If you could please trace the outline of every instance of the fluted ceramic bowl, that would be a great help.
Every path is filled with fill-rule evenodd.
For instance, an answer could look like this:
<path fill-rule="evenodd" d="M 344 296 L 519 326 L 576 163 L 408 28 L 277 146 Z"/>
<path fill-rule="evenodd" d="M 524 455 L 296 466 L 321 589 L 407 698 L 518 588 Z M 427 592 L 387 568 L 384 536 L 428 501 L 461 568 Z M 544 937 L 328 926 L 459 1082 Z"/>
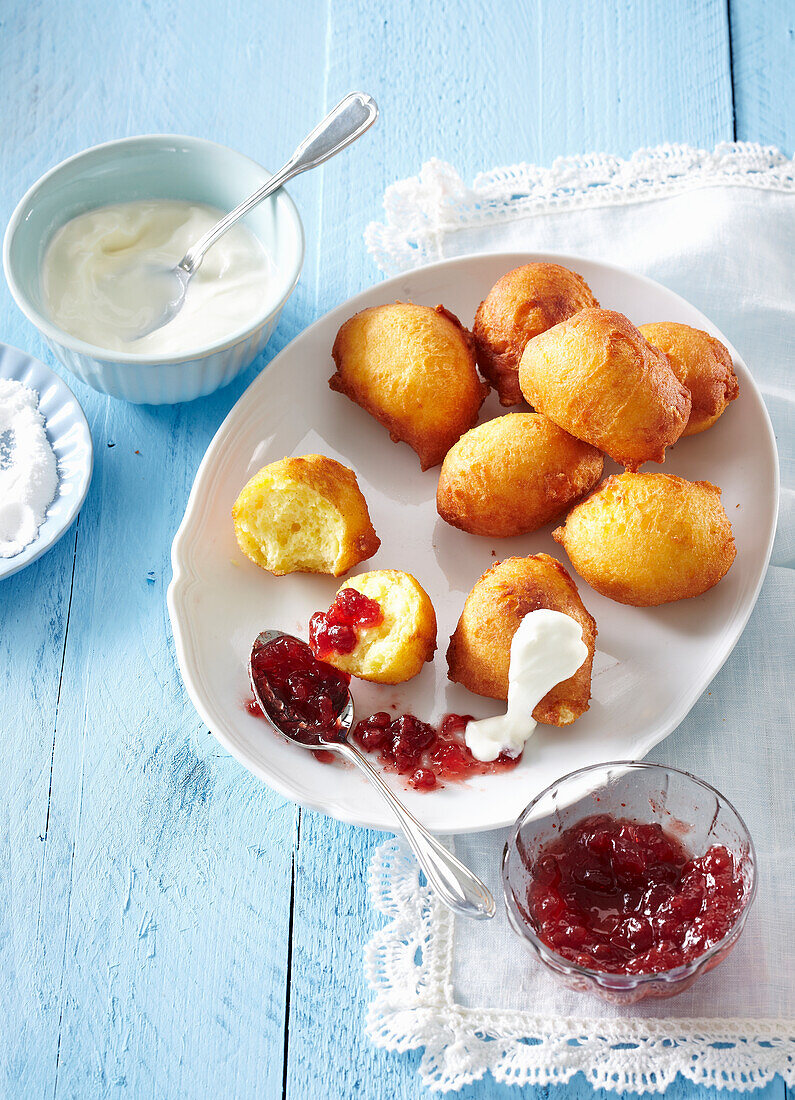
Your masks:
<path fill-rule="evenodd" d="M 741 817 L 727 799 L 709 784 L 681 770 L 653 763 L 616 761 L 590 766 L 568 774 L 541 792 L 522 812 L 505 847 L 502 870 L 504 897 L 509 921 L 523 943 L 560 983 L 573 990 L 593 993 L 609 1003 L 631 1004 L 648 997 L 665 998 L 682 992 L 725 959 L 739 939 L 756 892 L 756 864 L 753 842 Z M 667 971 L 635 974 L 606 972 L 579 965 L 560 955 L 536 933 L 526 908 L 531 867 L 543 846 L 580 820 L 594 814 L 607 814 L 644 823 L 656 822 L 679 837 L 693 856 L 701 856 L 713 845 L 725 845 L 742 872 L 743 884 L 742 908 L 724 938 L 691 961 Z"/>
<path fill-rule="evenodd" d="M 261 242 L 273 265 L 272 288 L 247 326 L 229 337 L 183 355 L 159 357 L 101 349 L 66 333 L 49 319 L 43 300 L 40 270 L 45 251 L 54 233 L 70 219 L 93 208 L 113 203 L 152 198 L 195 201 L 228 211 L 269 179 L 271 174 L 244 155 L 203 139 L 168 135 L 147 135 L 101 144 L 67 159 L 40 178 L 25 194 L 11 217 L 4 239 L 4 268 L 7 281 L 19 308 L 40 331 L 57 359 L 83 382 L 104 393 L 140 404 L 166 404 L 191 400 L 225 386 L 263 350 L 298 279 L 304 256 L 303 224 L 292 201 L 283 189 L 248 214 L 244 223 Z"/>

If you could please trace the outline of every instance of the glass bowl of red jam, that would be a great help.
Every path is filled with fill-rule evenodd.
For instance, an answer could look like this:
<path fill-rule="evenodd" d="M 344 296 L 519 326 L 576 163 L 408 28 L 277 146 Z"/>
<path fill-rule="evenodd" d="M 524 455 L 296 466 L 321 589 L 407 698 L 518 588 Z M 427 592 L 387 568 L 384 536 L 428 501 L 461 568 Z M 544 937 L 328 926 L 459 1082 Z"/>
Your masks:
<path fill-rule="evenodd" d="M 509 921 L 524 944 L 567 988 L 592 993 L 614 1004 L 631 1004 L 648 997 L 668 997 L 682 992 L 728 956 L 741 934 L 757 888 L 754 846 L 743 820 L 728 800 L 707 783 L 683 771 L 658 764 L 616 761 L 574 771 L 540 793 L 521 814 L 505 847 L 502 866 L 504 895 Z"/>

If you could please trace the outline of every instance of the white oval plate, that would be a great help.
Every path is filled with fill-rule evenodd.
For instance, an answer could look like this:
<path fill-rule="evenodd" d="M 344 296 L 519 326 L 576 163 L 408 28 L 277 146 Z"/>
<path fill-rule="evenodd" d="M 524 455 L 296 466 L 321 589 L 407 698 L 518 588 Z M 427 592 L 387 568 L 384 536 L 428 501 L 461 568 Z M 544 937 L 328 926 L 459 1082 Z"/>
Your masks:
<path fill-rule="evenodd" d="M 778 475 L 775 439 L 762 399 L 745 365 L 715 326 L 685 300 L 650 280 L 612 266 L 570 257 L 521 253 L 475 256 L 445 261 L 376 285 L 326 315 L 295 339 L 248 388 L 219 429 L 200 466 L 172 552 L 173 575 L 168 601 L 180 670 L 193 703 L 218 740 L 251 771 L 287 797 L 351 823 L 393 830 L 394 821 L 377 793 L 356 770 L 316 762 L 311 753 L 289 744 L 242 708 L 248 693 L 246 662 L 252 641 L 262 628 L 280 628 L 306 637 L 309 615 L 328 605 L 341 581 L 301 573 L 277 579 L 256 567 L 237 548 L 229 512 L 241 487 L 259 467 L 287 455 L 321 452 L 354 468 L 382 543 L 377 555 L 356 569 L 397 568 L 414 573 L 433 599 L 439 622 L 437 657 L 412 682 L 393 688 L 353 681 L 358 715 L 393 706 L 432 721 L 446 712 L 494 715 L 501 707 L 447 681 L 445 651 L 467 593 L 482 572 L 500 558 L 545 551 L 570 564 L 546 528 L 528 536 L 499 541 L 469 536 L 442 523 L 434 509 L 438 468 L 422 473 L 413 450 L 391 442 L 386 431 L 360 408 L 329 389 L 332 342 L 341 323 L 359 309 L 399 299 L 449 307 L 468 325 L 487 290 L 504 272 L 531 259 L 562 262 L 583 274 L 602 304 L 626 313 L 636 324 L 671 319 L 709 330 L 731 347 L 740 383 L 740 396 L 712 430 L 680 442 L 670 452 L 664 471 L 718 483 L 736 535 L 737 558 L 725 580 L 702 597 L 656 608 L 631 608 L 603 598 L 575 575 L 583 601 L 598 621 L 599 637 L 591 709 L 569 728 L 538 727 L 517 769 L 422 793 L 405 788 L 399 777 L 391 777 L 412 810 L 435 832 L 462 833 L 508 826 L 532 797 L 563 773 L 603 760 L 642 757 L 680 723 L 730 654 L 754 606 L 768 562 L 777 514 Z M 500 408 L 492 394 L 481 415 L 499 415 Z"/>
<path fill-rule="evenodd" d="M 90 484 L 93 468 L 93 444 L 88 424 L 80 404 L 64 381 L 44 364 L 21 350 L 5 344 L 0 344 L 0 378 L 14 379 L 39 393 L 39 409 L 44 418 L 47 435 L 56 455 L 59 481 L 56 495 L 48 510 L 36 538 L 18 554 L 10 558 L 0 558 L 0 579 L 12 575 L 33 562 L 51 548 L 71 526 L 82 506 Z"/>

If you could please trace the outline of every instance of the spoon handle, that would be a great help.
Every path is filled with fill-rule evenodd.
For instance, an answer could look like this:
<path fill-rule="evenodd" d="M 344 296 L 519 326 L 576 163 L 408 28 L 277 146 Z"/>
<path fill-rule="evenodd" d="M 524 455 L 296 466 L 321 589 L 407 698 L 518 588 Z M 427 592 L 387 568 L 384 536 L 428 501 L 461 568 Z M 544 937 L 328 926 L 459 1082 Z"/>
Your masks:
<path fill-rule="evenodd" d="M 491 919 L 495 913 L 495 902 L 487 887 L 437 840 L 425 828 L 403 805 L 364 756 L 353 746 L 348 743 L 333 744 L 334 749 L 359 767 L 378 789 L 392 809 L 410 846 L 429 882 L 443 903 L 456 913 L 477 919 Z"/>
<path fill-rule="evenodd" d="M 348 146 L 365 132 L 378 118 L 378 109 L 374 100 L 366 93 L 356 92 L 348 95 L 319 123 L 296 149 L 286 164 L 259 189 L 241 203 L 214 226 L 191 247 L 177 266 L 190 275 L 199 267 L 208 249 L 232 226 L 262 201 L 295 176 L 321 164 Z"/>

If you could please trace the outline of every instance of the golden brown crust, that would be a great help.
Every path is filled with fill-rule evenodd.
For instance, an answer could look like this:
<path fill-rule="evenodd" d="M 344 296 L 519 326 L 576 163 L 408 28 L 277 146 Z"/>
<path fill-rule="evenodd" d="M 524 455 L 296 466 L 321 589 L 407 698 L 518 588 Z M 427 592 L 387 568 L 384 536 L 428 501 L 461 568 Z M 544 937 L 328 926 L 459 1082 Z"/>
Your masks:
<path fill-rule="evenodd" d="M 571 434 L 597 447 L 631 471 L 648 461 L 664 462 L 665 449 L 678 439 L 687 424 L 691 402 L 689 391 L 678 381 L 664 354 L 651 346 L 624 315 L 611 311 L 587 308 L 527 343 L 519 368 L 520 385 L 527 401 Z"/>
<path fill-rule="evenodd" d="M 618 602 L 635 606 L 651 606 L 697 596 L 718 583 L 731 567 L 736 551 L 730 522 L 720 501 L 721 489 L 706 481 L 693 482 L 661 473 L 627 473 L 610 476 L 568 514 L 565 524 L 553 532 L 553 536 L 566 550 L 576 570 L 596 591 Z"/>
<path fill-rule="evenodd" d="M 476 694 L 497 699 L 507 700 L 511 640 L 524 616 L 538 609 L 555 610 L 571 616 L 580 624 L 588 651 L 588 658 L 574 675 L 554 687 L 539 703 L 533 712 L 533 718 L 540 723 L 559 726 L 568 725 L 588 709 L 593 658 L 597 631 L 595 621 L 583 605 L 574 582 L 567 571 L 557 560 L 546 554 L 538 554 L 524 558 L 514 557 L 494 565 L 482 575 L 468 596 L 456 629 L 450 640 L 447 656 L 449 678 Z"/>
<path fill-rule="evenodd" d="M 304 456 L 283 458 L 260 469 L 243 487 L 232 509 L 236 538 L 242 551 L 260 567 L 278 576 L 294 572 L 315 572 L 339 576 L 377 552 L 380 542 L 371 522 L 366 502 L 352 470 L 328 456 L 312 454 Z"/>
<path fill-rule="evenodd" d="M 529 340 L 587 307 L 597 307 L 598 303 L 584 279 L 577 273 L 557 264 L 537 262 L 524 265 L 507 273 L 498 280 L 477 310 L 473 327 L 478 364 L 483 374 L 497 391 L 502 405 L 511 406 L 524 403 L 518 376 L 519 361 Z"/>
<path fill-rule="evenodd" d="M 479 409 L 489 388 L 477 375 L 472 337 L 456 317 L 442 306 L 431 307 L 399 302 L 360 311 L 341 326 L 331 351 L 337 369 L 328 385 L 361 406 L 387 428 L 394 442 L 406 441 L 418 454 L 423 471 L 440 463 L 452 444 L 476 422 Z"/>
<path fill-rule="evenodd" d="M 444 460 L 437 489 L 437 511 L 446 522 L 469 533 L 496 538 L 508 537 L 536 530 L 562 514 L 568 506 L 593 487 L 602 475 L 603 459 L 599 451 L 565 432 L 540 413 L 516 413 L 502 416 L 470 429 L 450 450 Z"/>
<path fill-rule="evenodd" d="M 675 375 L 691 394 L 691 412 L 683 436 L 698 434 L 713 425 L 722 414 L 729 403 L 738 397 L 739 387 L 731 356 L 724 344 L 706 332 L 683 324 L 671 322 L 659 322 L 639 326 L 639 330 L 649 342 L 665 354 Z"/>
<path fill-rule="evenodd" d="M 330 653 L 323 659 L 345 672 L 367 681 L 386 684 L 402 683 L 416 676 L 427 662 L 431 662 L 436 648 L 437 621 L 431 599 L 414 576 L 398 570 L 379 570 L 356 575 L 344 583 L 341 588 L 353 587 L 380 604 L 383 615 L 382 623 L 358 631 L 359 639 L 356 648 L 349 654 Z"/>

